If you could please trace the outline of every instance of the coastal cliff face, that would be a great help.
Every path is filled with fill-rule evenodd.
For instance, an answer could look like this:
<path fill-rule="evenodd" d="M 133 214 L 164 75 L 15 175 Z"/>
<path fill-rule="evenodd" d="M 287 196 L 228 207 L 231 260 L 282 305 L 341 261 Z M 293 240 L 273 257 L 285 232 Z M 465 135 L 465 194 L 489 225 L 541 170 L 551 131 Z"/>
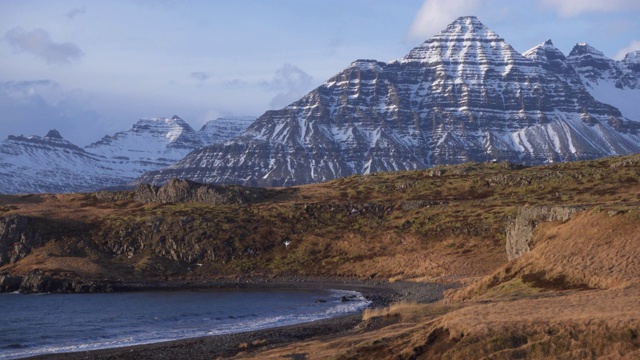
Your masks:
<path fill-rule="evenodd" d="M 76 293 L 113 292 L 114 288 L 111 283 L 107 282 L 66 278 L 46 274 L 38 271 L 25 275 L 0 275 L 0 292 L 13 292 L 18 291 L 23 294 L 46 293 Z"/>
<path fill-rule="evenodd" d="M 15 215 L 10 215 L 0 218 L 0 267 L 4 267 L 14 265 L 30 255 L 35 251 L 42 248 L 47 242 L 78 242 L 78 230 L 85 227 L 66 222 L 59 222 L 27 216 Z M 31 272 L 24 274 L 15 274 L 0 272 L 0 292 L 10 292 L 19 291 L 23 293 L 66 292 L 109 292 L 114 290 L 109 282 L 94 281 L 82 279 L 76 274 L 69 273 L 65 275 L 49 273 L 36 268 Z M 68 255 L 81 255 L 77 253 Z"/>
<path fill-rule="evenodd" d="M 509 224 L 506 231 L 506 251 L 509 260 L 513 260 L 530 251 L 533 246 L 534 235 L 534 231 L 538 223 L 556 221 L 565 222 L 569 220 L 578 213 L 586 209 L 581 206 L 535 206 L 531 207 L 522 207 L 518 210 L 518 214 Z"/>
<path fill-rule="evenodd" d="M 45 241 L 45 236 L 41 228 L 36 224 L 37 220 L 32 218 L 18 215 L 11 215 L 6 217 L 0 218 L 0 266 L 17 262 L 30 253 L 31 249 L 41 246 Z"/>

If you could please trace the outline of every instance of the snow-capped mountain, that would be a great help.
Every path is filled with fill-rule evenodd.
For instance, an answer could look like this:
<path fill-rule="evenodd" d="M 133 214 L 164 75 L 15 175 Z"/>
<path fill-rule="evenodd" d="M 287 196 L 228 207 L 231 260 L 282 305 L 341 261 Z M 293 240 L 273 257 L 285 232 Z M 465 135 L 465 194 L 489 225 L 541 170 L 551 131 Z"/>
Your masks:
<path fill-rule="evenodd" d="M 194 129 L 178 116 L 170 118 L 162 118 L 140 119 L 130 130 L 119 132 L 112 136 L 107 135 L 99 141 L 87 146 L 86 151 L 116 161 L 131 172 L 140 173 L 167 166 L 185 156 L 190 152 L 205 145 L 200 135 Z"/>
<path fill-rule="evenodd" d="M 240 135 L 243 132 L 256 120 L 256 116 L 252 117 L 245 116 L 243 117 L 224 117 L 209 121 L 198 131 L 204 145 L 211 145 L 221 143 Z"/>
<path fill-rule="evenodd" d="M 622 61 L 616 61 L 608 58 L 601 52 L 585 43 L 579 43 L 572 50 L 567 58 L 567 62 L 575 68 L 590 93 L 599 100 L 615 106 L 627 117 L 640 122 L 640 107 L 638 103 L 640 96 L 640 51 L 630 52 Z"/>
<path fill-rule="evenodd" d="M 116 185 L 124 183 L 120 179 L 124 174 L 102 158 L 88 152 L 64 139 L 55 129 L 43 137 L 37 136 L 10 136 L 0 143 L 0 188 L 2 193 L 10 194 L 15 193 L 28 193 L 59 192 L 69 189 L 76 191 L 86 191 Z"/>
<path fill-rule="evenodd" d="M 64 139 L 59 132 L 52 130 L 45 136 L 10 136 L 5 140 L 0 142 L 0 193 L 10 194 L 17 193 L 70 192 L 92 191 L 104 188 L 123 187 L 145 172 L 167 166 L 182 158 L 190 152 L 203 146 L 226 141 L 246 129 L 250 123 L 250 118 L 228 118 L 210 121 L 198 132 L 177 116 L 171 118 L 141 119 L 129 129 L 104 138 L 84 148 L 79 147 Z"/>
<path fill-rule="evenodd" d="M 602 94 L 595 90 L 595 78 L 610 81 L 619 73 L 589 72 L 589 67 L 601 69 L 600 57 L 589 58 L 575 51 L 566 57 L 548 42 L 522 55 L 474 17 L 460 17 L 440 33 L 412 50 L 403 58 L 388 62 L 358 60 L 301 99 L 279 111 L 268 111 L 254 122 L 243 135 L 225 143 L 199 149 L 165 169 L 150 172 L 135 181 L 160 184 L 174 177 L 209 183 L 237 183 L 251 185 L 278 186 L 318 182 L 354 174 L 425 168 L 439 164 L 452 164 L 470 161 L 506 160 L 527 164 L 536 164 L 594 158 L 640 152 L 639 118 L 620 104 L 610 105 L 602 101 Z M 624 61 L 625 69 L 637 71 L 637 54 Z M 640 100 L 639 95 L 629 95 L 636 103 Z M 631 79 L 624 86 L 631 87 Z"/>

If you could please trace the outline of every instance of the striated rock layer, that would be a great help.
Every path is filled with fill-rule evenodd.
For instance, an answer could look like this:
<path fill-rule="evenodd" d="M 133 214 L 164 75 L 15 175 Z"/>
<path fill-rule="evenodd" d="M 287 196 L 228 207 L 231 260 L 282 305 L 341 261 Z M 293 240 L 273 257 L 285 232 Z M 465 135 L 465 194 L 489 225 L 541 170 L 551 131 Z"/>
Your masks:
<path fill-rule="evenodd" d="M 150 172 L 137 179 L 137 183 L 161 184 L 172 178 L 183 178 L 206 183 L 241 184 L 255 186 L 285 186 L 317 182 L 357 174 L 425 168 L 440 164 L 453 164 L 471 161 L 507 160 L 514 163 L 536 164 L 587 159 L 640 152 L 637 118 L 629 118 L 617 108 L 597 100 L 585 85 L 582 73 L 577 73 L 571 62 L 549 42 L 523 56 L 474 17 L 460 17 L 440 33 L 409 52 L 404 58 L 389 62 L 358 60 L 299 100 L 281 110 L 266 112 L 241 136 L 229 142 L 196 150 L 183 159 L 164 169 Z"/>

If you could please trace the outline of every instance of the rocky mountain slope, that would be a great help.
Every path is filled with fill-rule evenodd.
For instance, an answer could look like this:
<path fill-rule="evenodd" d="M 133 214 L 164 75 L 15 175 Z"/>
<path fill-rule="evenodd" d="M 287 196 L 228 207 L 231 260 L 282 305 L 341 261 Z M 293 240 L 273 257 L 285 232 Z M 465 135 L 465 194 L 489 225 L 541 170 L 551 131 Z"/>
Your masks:
<path fill-rule="evenodd" d="M 640 106 L 637 105 L 640 98 L 640 51 L 630 52 L 622 61 L 617 61 L 607 58 L 603 53 L 584 43 L 579 43 L 572 50 L 567 58 L 567 62 L 575 68 L 589 92 L 596 98 L 602 101 L 615 106 L 626 116 L 635 120 L 640 119 Z"/>
<path fill-rule="evenodd" d="M 53 130 L 43 137 L 37 136 L 10 136 L 0 143 L 0 192 L 8 194 L 17 193 L 31 193 L 75 191 L 85 191 L 122 184 L 122 179 L 127 173 L 115 167 L 115 164 L 100 156 L 89 152 L 71 143 L 63 138 L 58 131 Z"/>
<path fill-rule="evenodd" d="M 284 186 L 324 181 L 356 174 L 427 168 L 435 165 L 479 161 L 505 160 L 525 164 L 542 164 L 640 152 L 639 117 L 631 110 L 640 97 L 633 91 L 631 75 L 638 73 L 633 53 L 623 63 L 613 62 L 615 69 L 625 67 L 623 72 L 597 72 L 608 83 L 619 78 L 625 78 L 623 89 L 629 98 L 618 107 L 602 102 L 602 93 L 595 90 L 595 81 L 586 84 L 591 66 L 574 51 L 568 58 L 548 44 L 523 56 L 474 17 L 461 17 L 440 33 L 409 52 L 405 57 L 394 61 L 359 60 L 299 100 L 281 110 L 265 112 L 242 136 L 229 142 L 197 150 L 165 169 L 150 172 L 135 181 L 142 183 L 161 184 L 174 177 L 209 183 L 230 183 L 266 186 Z"/>
<path fill-rule="evenodd" d="M 208 145 L 223 143 L 228 140 L 240 135 L 243 132 L 256 120 L 256 117 L 250 117 L 247 116 L 243 117 L 224 117 L 209 121 L 204 125 L 202 127 L 198 132 L 202 140 L 203 144 Z"/>
<path fill-rule="evenodd" d="M 192 151 L 204 146 L 202 139 L 196 131 L 177 115 L 172 118 L 162 118 L 142 119 L 135 123 L 132 128 L 127 131 L 119 132 L 112 136 L 107 135 L 99 141 L 89 145 L 85 149 L 90 152 L 115 161 L 129 172 L 142 172 L 166 166 L 180 159 Z"/>
<path fill-rule="evenodd" d="M 11 194 L 15 193 L 70 192 L 94 191 L 103 188 L 125 186 L 132 180 L 145 172 L 167 166 L 185 156 L 190 152 L 204 146 L 226 141 L 240 134 L 251 123 L 251 118 L 229 118 L 214 120 L 207 123 L 200 131 L 196 131 L 177 115 L 172 118 L 162 118 L 142 119 L 133 125 L 131 129 L 106 136 L 99 141 L 82 148 L 64 139 L 59 132 L 52 130 L 45 136 L 10 136 L 0 143 L 0 193 Z"/>

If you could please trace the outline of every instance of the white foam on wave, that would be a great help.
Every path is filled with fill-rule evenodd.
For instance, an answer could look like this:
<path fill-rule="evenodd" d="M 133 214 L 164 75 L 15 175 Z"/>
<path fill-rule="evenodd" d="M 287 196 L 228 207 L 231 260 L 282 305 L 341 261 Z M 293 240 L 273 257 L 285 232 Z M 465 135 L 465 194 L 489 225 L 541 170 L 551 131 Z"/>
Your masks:
<path fill-rule="evenodd" d="M 298 312 L 291 314 L 281 315 L 251 320 L 244 321 L 234 324 L 234 329 L 223 328 L 219 329 L 213 329 L 206 334 L 209 335 L 220 335 L 265 329 L 311 322 L 356 313 L 361 311 L 372 303 L 363 297 L 359 292 L 346 290 L 330 290 L 330 298 L 325 305 L 329 304 L 330 307 L 323 309 L 314 309 L 314 305 L 308 305 L 300 308 L 310 311 L 306 312 Z M 349 301 L 343 302 L 342 297 L 346 297 Z"/>
<path fill-rule="evenodd" d="M 214 325 L 214 321 L 209 318 L 202 318 L 203 321 L 212 323 L 213 328 L 181 329 L 177 330 L 153 331 L 120 338 L 93 340 L 86 341 L 80 344 L 67 344 L 59 346 L 47 346 L 30 349 L 26 348 L 17 348 L 13 350 L 4 350 L 0 352 L 0 357 L 8 359 L 15 359 L 47 354 L 76 352 L 141 345 L 192 338 L 207 336 L 223 335 L 265 329 L 311 322 L 360 312 L 370 304 L 359 292 L 346 290 L 330 290 L 326 303 L 317 303 L 298 306 L 292 313 L 266 314 L 257 317 L 249 316 L 241 320 L 233 319 L 226 322 L 219 322 Z"/>

